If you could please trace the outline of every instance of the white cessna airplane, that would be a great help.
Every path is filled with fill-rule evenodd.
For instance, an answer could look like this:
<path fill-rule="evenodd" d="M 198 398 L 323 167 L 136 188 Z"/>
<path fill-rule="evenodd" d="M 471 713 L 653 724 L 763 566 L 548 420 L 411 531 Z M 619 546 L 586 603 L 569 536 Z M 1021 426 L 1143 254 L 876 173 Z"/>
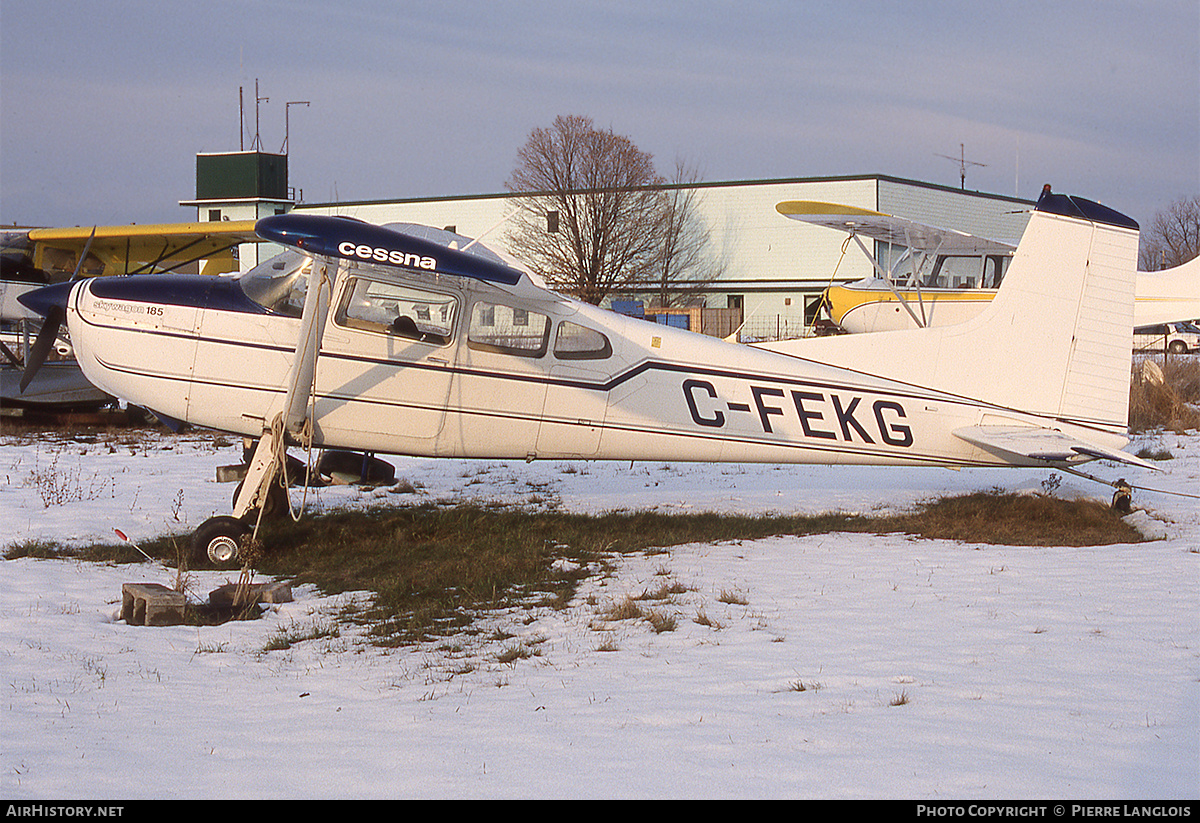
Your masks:
<path fill-rule="evenodd" d="M 345 218 L 289 214 L 258 221 L 258 236 L 294 249 L 236 279 L 178 275 L 100 278 L 48 287 L 25 298 L 26 306 L 66 321 L 83 372 L 104 391 L 167 417 L 260 439 L 232 514 L 208 519 L 193 535 L 194 550 L 216 562 L 234 561 L 251 522 L 280 484 L 285 445 L 439 457 L 655 460 L 896 465 L 1070 467 L 1102 458 L 1154 468 L 1125 452 L 1137 223 L 1089 200 L 1046 193 L 1035 210 L 996 298 L 974 319 L 958 326 L 813 339 L 786 355 L 628 318 L 554 293 L 467 239 L 427 229 L 396 230 Z"/>

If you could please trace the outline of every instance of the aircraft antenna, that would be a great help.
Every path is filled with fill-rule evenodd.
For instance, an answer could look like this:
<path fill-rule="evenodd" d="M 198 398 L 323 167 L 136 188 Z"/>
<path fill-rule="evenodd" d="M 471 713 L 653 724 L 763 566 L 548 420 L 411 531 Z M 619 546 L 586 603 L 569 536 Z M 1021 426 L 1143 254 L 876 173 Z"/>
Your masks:
<path fill-rule="evenodd" d="M 310 106 L 310 101 L 290 101 L 285 103 L 285 138 L 279 154 L 287 154 L 289 142 L 289 134 L 290 130 L 289 117 L 289 111 L 291 106 L 296 105 L 302 105 L 306 107 Z"/>
<path fill-rule="evenodd" d="M 988 164 L 965 160 L 965 145 L 960 142 L 960 156 L 956 158 L 952 156 L 941 154 L 936 155 L 957 162 L 960 164 L 960 180 L 962 190 L 965 190 L 965 176 L 967 167 L 970 166 L 984 167 Z"/>
<path fill-rule="evenodd" d="M 259 96 L 259 83 L 256 78 L 255 87 L 255 136 L 251 148 L 252 151 L 262 151 L 262 145 L 260 131 L 259 103 L 268 102 L 270 98 Z"/>

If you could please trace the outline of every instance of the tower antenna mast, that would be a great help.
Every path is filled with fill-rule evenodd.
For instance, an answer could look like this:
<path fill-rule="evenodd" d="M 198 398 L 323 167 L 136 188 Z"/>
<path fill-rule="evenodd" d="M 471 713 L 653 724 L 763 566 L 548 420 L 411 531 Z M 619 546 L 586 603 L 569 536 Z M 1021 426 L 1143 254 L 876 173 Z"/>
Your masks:
<path fill-rule="evenodd" d="M 965 190 L 965 176 L 967 167 L 970 166 L 984 167 L 988 164 L 965 160 L 965 145 L 960 142 L 960 156 L 956 158 L 952 156 L 941 154 L 936 155 L 960 163 L 960 182 L 962 190 Z"/>

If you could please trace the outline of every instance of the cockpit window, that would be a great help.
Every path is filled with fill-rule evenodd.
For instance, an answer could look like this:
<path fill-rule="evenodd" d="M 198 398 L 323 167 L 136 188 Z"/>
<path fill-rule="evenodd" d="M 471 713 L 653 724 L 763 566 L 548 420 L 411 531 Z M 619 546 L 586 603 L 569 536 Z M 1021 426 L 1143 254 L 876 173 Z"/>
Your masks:
<path fill-rule="evenodd" d="M 955 289 L 990 288 L 998 288 L 1006 271 L 1007 265 L 1011 258 L 1005 255 L 939 255 L 932 271 L 921 284 L 927 288 L 951 288 Z"/>
<path fill-rule="evenodd" d="M 271 311 L 294 317 L 301 317 L 312 261 L 309 257 L 298 252 L 287 251 L 262 263 L 241 275 L 237 282 L 248 297 Z"/>
<path fill-rule="evenodd" d="M 430 291 L 405 284 L 379 281 L 362 278 L 352 278 L 335 320 L 338 324 L 346 327 L 389 334 L 433 345 L 444 345 L 451 340 L 457 304 L 456 297 Z"/>

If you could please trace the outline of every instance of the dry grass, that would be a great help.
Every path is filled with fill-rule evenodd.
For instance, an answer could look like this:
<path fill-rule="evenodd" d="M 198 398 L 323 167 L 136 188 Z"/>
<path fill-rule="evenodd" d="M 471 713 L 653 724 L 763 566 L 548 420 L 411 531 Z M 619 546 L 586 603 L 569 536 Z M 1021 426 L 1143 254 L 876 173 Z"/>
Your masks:
<path fill-rule="evenodd" d="M 1045 495 L 1022 495 L 992 491 L 934 500 L 921 505 L 916 512 L 879 519 L 879 531 L 903 532 L 927 538 L 1002 545 L 1048 546 L 1083 546 L 1141 542 L 1144 538 L 1136 529 L 1123 521 L 1109 505 L 1093 500 L 1067 500 Z"/>
<path fill-rule="evenodd" d="M 1164 429 L 1179 433 L 1200 428 L 1200 358 L 1169 355 L 1164 358 L 1138 358 L 1133 369 L 1129 406 L 1129 429 L 1134 432 Z M 1142 366 L 1150 362 L 1155 366 Z"/>
<path fill-rule="evenodd" d="M 832 532 L 901 533 L 973 543 L 1064 546 L 1138 542 L 1144 538 L 1102 503 L 992 492 L 934 500 L 909 513 L 884 518 L 837 513 L 814 516 L 756 516 L 619 512 L 596 516 L 500 509 L 467 505 L 445 508 L 418 506 L 357 512 L 338 512 L 275 524 L 264 536 L 264 553 L 258 571 L 314 584 L 329 593 L 370 590 L 374 600 L 344 618 L 367 623 L 377 645 L 398 645 L 472 632 L 477 618 L 497 610 L 512 610 L 517 622 L 533 608 L 563 608 L 572 601 L 582 578 L 607 568 L 615 554 L 693 543 L 759 539 L 779 535 L 808 535 Z M 670 580 L 613 604 L 603 620 L 644 619 L 658 632 L 675 630 L 678 620 L 671 612 L 643 607 L 644 602 L 667 602 L 688 588 Z M 5 556 L 74 556 L 98 561 L 135 562 L 145 559 L 125 544 L 93 545 L 77 551 L 32 541 L 7 548 Z M 178 538 L 168 536 L 138 544 L 147 554 L 171 562 L 177 558 Z M 739 591 L 721 591 L 720 603 L 745 605 L 748 599 Z M 565 572 L 558 557 L 574 561 Z"/>

